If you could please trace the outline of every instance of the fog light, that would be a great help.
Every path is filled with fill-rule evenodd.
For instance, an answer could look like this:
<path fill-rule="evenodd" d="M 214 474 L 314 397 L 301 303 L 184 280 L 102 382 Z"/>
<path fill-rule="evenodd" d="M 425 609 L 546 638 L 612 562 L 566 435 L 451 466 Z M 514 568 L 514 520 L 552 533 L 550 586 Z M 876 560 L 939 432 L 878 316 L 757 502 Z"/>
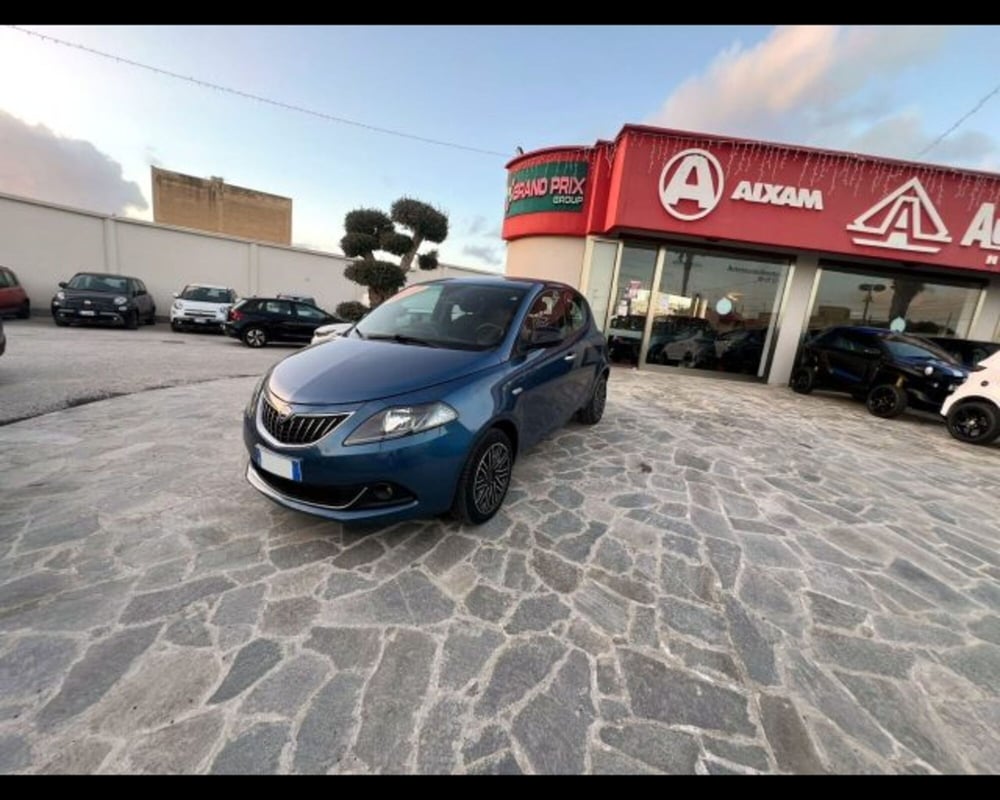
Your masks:
<path fill-rule="evenodd" d="M 372 493 L 374 498 L 379 501 L 386 501 L 391 500 L 394 494 L 392 486 L 383 483 L 375 485 L 372 489 Z"/>

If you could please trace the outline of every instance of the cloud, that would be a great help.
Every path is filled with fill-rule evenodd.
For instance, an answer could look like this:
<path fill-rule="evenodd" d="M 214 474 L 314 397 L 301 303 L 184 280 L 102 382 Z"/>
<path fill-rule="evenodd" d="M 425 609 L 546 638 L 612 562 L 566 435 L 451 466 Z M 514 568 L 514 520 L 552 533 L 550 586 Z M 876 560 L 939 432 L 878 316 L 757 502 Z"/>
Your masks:
<path fill-rule="evenodd" d="M 463 255 L 469 256 L 491 266 L 499 266 L 503 261 L 499 246 L 483 245 L 465 245 L 462 250 Z"/>
<path fill-rule="evenodd" d="M 100 151 L 88 141 L 59 136 L 43 125 L 30 125 L 0 109 L 0 191 L 46 201 L 108 213 L 119 213 L 129 210 L 144 210 L 149 207 L 138 184 L 124 179 L 121 164 Z"/>
<path fill-rule="evenodd" d="M 473 236 L 484 234 L 489 230 L 489 223 L 487 219 L 484 215 L 476 215 L 469 220 L 466 231 L 468 235 Z"/>
<path fill-rule="evenodd" d="M 950 32 L 941 26 L 861 27 L 818 26 L 783 26 L 775 28 L 765 40 L 749 48 L 738 41 L 719 54 L 702 73 L 692 76 L 679 85 L 650 122 L 669 127 L 854 150 L 911 159 L 941 132 L 927 130 L 919 113 L 893 110 L 892 79 L 904 71 L 934 59 Z M 978 165 L 997 151 L 997 143 L 985 134 L 965 131 L 954 134 L 927 154 L 926 159 Z"/>

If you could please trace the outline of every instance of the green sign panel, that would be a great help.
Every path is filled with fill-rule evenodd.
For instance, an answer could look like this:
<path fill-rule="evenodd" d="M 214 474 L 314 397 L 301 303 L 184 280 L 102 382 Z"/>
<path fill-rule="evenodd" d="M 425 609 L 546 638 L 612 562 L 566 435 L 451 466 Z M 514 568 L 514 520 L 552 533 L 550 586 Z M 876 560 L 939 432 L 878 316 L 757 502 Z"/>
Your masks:
<path fill-rule="evenodd" d="M 525 168 L 509 175 L 508 180 L 505 217 L 510 217 L 522 214 L 542 212 L 580 212 L 583 206 L 588 168 L 588 161 L 556 161 Z"/>

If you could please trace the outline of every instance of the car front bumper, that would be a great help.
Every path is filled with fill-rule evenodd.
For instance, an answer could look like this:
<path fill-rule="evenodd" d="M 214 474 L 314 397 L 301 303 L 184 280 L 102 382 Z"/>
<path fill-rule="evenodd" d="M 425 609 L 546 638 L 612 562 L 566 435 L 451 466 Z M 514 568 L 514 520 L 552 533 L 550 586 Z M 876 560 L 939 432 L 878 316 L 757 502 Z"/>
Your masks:
<path fill-rule="evenodd" d="M 67 322 L 96 322 L 124 324 L 126 314 L 131 312 L 132 308 L 121 308 L 117 310 L 99 309 L 84 309 L 68 308 L 61 306 L 52 306 L 52 317 Z"/>
<path fill-rule="evenodd" d="M 246 470 L 246 478 L 253 487 L 275 502 L 298 511 L 341 522 L 390 521 L 439 515 L 451 508 L 458 479 L 475 436 L 457 421 L 434 429 L 384 442 L 347 446 L 338 443 L 346 433 L 336 433 L 307 447 L 283 447 L 259 433 L 257 416 L 244 415 L 244 441 L 250 458 Z M 291 480 L 270 473 L 260 466 L 260 447 L 268 453 L 295 460 L 300 480 Z M 380 501 L 376 493 L 386 485 L 393 489 L 390 501 Z"/>
<path fill-rule="evenodd" d="M 178 326 L 202 328 L 223 328 L 226 320 L 215 317 L 191 316 L 171 311 L 170 321 L 172 325 Z"/>

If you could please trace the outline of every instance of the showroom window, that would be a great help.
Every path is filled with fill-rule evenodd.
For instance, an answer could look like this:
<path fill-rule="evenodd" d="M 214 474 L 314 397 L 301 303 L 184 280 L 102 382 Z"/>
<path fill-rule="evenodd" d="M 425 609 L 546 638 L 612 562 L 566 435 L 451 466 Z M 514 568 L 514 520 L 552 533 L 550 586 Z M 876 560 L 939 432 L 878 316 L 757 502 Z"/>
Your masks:
<path fill-rule="evenodd" d="M 646 352 L 646 363 L 757 376 L 762 375 L 777 323 L 777 316 L 788 273 L 788 261 L 716 251 L 667 246 L 657 291 L 652 300 L 654 318 Z"/>
<path fill-rule="evenodd" d="M 821 270 L 819 282 L 809 320 L 809 330 L 811 334 L 831 325 L 865 325 L 915 334 L 963 338 L 967 336 L 977 309 L 983 285 L 972 281 L 942 281 L 938 278 L 915 273 L 903 273 L 864 271 L 824 265 Z"/>

